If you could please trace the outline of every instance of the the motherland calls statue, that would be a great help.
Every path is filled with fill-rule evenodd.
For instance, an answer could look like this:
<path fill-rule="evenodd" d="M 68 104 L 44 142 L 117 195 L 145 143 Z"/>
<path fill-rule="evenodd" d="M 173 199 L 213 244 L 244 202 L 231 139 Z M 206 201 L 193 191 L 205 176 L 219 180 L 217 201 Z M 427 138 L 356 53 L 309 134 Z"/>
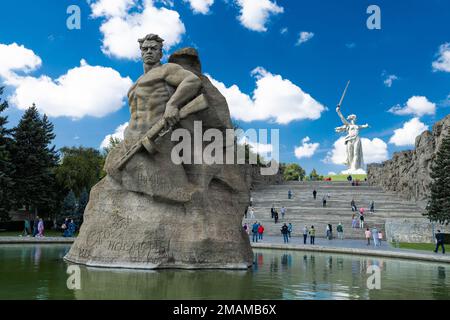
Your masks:
<path fill-rule="evenodd" d="M 245 269 L 252 265 L 253 257 L 248 237 L 242 227 L 242 217 L 249 200 L 249 191 L 239 165 L 209 164 L 194 164 L 195 160 L 176 164 L 171 157 L 174 144 L 171 140 L 171 131 L 182 127 L 192 134 L 198 122 L 202 120 L 202 133 L 208 129 L 218 129 L 225 134 L 226 129 L 232 129 L 228 106 L 225 99 L 201 71 L 201 64 L 196 50 L 192 48 L 181 49 L 172 55 L 167 64 L 161 64 L 163 41 L 159 36 L 151 34 L 139 40 L 145 72 L 128 92 L 131 117 L 123 142 L 109 153 L 105 166 L 107 176 L 92 189 L 80 234 L 65 259 L 72 262 L 91 266 L 152 269 L 159 268 L 212 268 Z M 235 140 L 231 145 L 224 144 L 224 149 L 234 149 Z M 193 150 L 192 158 L 198 156 Z"/>
<path fill-rule="evenodd" d="M 337 107 L 336 111 L 343 124 L 343 126 L 336 128 L 335 131 L 339 133 L 344 132 L 348 133 L 345 137 L 346 153 L 347 158 L 345 163 L 348 167 L 348 170 L 341 172 L 344 174 L 365 174 L 364 165 L 363 150 L 361 140 L 359 134 L 360 129 L 364 129 L 369 127 L 369 124 L 361 125 L 357 125 L 356 122 L 357 117 L 353 114 L 349 115 L 346 119 L 341 112 L 341 106 L 346 93 L 348 88 L 349 83 L 348 83 L 340 102 Z"/>

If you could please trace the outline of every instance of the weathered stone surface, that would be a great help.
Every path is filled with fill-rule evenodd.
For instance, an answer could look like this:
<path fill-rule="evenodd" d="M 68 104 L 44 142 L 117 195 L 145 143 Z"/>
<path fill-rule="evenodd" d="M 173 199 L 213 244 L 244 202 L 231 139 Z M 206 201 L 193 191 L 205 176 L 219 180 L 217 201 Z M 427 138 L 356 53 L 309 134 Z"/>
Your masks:
<path fill-rule="evenodd" d="M 416 200 L 423 208 L 426 204 L 430 193 L 430 184 L 432 180 L 430 176 L 431 166 L 434 160 L 438 149 L 450 127 L 450 114 L 434 125 L 432 131 L 426 131 L 416 138 L 415 146 L 415 150 L 405 151 L 394 153 L 392 159 L 380 164 L 374 164 L 368 165 L 368 180 L 371 185 L 376 185 L 381 186 L 384 190 L 395 192 L 400 196 L 409 200 Z"/>
<path fill-rule="evenodd" d="M 387 219 L 385 226 L 387 240 L 393 242 L 420 243 L 434 243 L 435 239 L 434 234 L 437 230 L 441 230 L 441 232 L 446 233 L 450 232 L 449 226 L 447 226 L 436 224 L 433 226 L 427 219 L 421 218 L 415 219 Z"/>
<path fill-rule="evenodd" d="M 154 34 L 140 40 L 145 73 L 132 87 L 129 94 L 129 101 L 131 117 L 130 124 L 125 133 L 125 140 L 108 155 L 105 166 L 108 176 L 92 189 L 89 203 L 86 209 L 80 234 L 66 257 L 68 261 L 91 266 L 152 269 L 159 268 L 211 268 L 246 269 L 252 265 L 253 257 L 249 239 L 242 229 L 241 221 L 250 197 L 249 189 L 252 184 L 243 172 L 247 171 L 246 166 L 199 163 L 194 162 L 195 147 L 192 153 L 191 162 L 175 163 L 170 155 L 174 145 L 170 133 L 160 138 L 146 140 L 147 132 L 162 123 L 174 129 L 183 128 L 194 134 L 194 121 L 202 120 L 202 134 L 211 127 L 222 132 L 232 127 L 227 101 L 201 72 L 201 64 L 195 49 L 190 48 L 182 49 L 171 57 L 171 62 L 164 65 L 159 64 L 162 54 L 162 40 Z M 179 110 L 188 104 L 197 100 L 202 94 L 207 102 L 208 109 L 194 113 L 181 120 Z M 225 160 L 227 149 L 235 147 L 235 139 L 230 145 L 223 144 Z M 126 162 L 122 161 L 128 154 L 133 154 Z"/>
<path fill-rule="evenodd" d="M 171 204 L 158 201 L 147 195 L 126 190 L 110 177 L 107 177 L 92 189 L 90 202 L 85 212 L 85 220 L 78 237 L 66 258 L 70 261 L 91 266 L 152 269 L 157 268 L 231 268 L 242 269 L 248 267 L 248 262 L 252 257 L 252 251 L 248 245 L 248 236 L 242 232 L 241 223 L 242 216 L 235 211 L 239 200 L 218 181 L 213 181 L 208 191 L 195 201 L 188 204 Z"/>

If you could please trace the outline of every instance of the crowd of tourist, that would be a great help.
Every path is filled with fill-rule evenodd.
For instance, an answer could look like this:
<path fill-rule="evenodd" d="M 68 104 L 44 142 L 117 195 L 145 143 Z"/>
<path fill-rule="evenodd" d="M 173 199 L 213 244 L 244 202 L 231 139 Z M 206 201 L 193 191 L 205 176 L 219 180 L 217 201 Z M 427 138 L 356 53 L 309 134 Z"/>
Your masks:
<path fill-rule="evenodd" d="M 374 226 L 371 231 L 369 227 L 365 227 L 366 217 L 367 213 L 375 214 L 375 202 L 371 201 L 367 208 L 358 208 L 356 202 L 353 198 L 350 203 L 350 207 L 352 214 L 351 228 L 356 229 L 361 229 L 365 236 L 369 246 L 372 238 L 374 246 L 380 246 L 383 238 L 383 233 Z M 270 216 L 274 223 L 278 224 L 281 213 L 282 224 L 280 231 L 284 243 L 288 243 L 292 235 L 293 225 L 286 222 L 287 209 L 284 205 L 278 210 L 273 203 L 270 212 Z M 252 234 L 252 241 L 256 242 L 263 239 L 264 228 L 259 222 L 255 222 L 252 226 L 245 224 L 244 229 L 249 235 Z M 308 244 L 308 236 L 310 245 L 315 245 L 316 231 L 313 225 L 309 227 L 305 225 L 302 232 L 304 245 Z M 245 212 L 245 218 L 255 219 L 255 215 L 253 205 L 253 198 L 251 198 L 250 205 Z M 344 226 L 341 222 L 336 226 L 337 238 L 344 241 Z M 332 224 L 327 224 L 325 230 L 325 238 L 329 240 L 333 240 L 333 228 Z M 327 202 L 331 199 L 331 195 L 327 191 L 322 198 L 322 206 L 327 208 Z M 287 199 L 292 201 L 294 194 L 290 188 L 287 193 Z M 312 192 L 313 199 L 317 201 L 318 192 L 315 188 Z M 354 180 L 349 175 L 349 182 Z"/>
<path fill-rule="evenodd" d="M 42 218 L 38 216 L 31 222 L 27 219 L 24 220 L 24 228 L 23 232 L 21 236 L 41 238 L 45 236 L 45 224 Z M 67 237 L 74 237 L 75 233 L 77 229 L 76 225 L 73 219 L 65 218 L 65 222 L 61 225 L 62 235 L 60 236 Z"/>

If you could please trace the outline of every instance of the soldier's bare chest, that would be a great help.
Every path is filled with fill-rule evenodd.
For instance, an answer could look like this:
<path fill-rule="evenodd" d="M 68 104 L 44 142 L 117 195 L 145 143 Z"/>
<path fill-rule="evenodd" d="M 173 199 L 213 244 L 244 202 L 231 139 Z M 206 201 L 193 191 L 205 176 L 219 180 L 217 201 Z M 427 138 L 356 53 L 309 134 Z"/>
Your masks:
<path fill-rule="evenodd" d="M 164 98 L 168 97 L 170 88 L 165 80 L 163 73 L 158 70 L 150 71 L 138 80 L 135 90 L 135 94 L 138 99 L 142 99 L 146 100 L 152 97 L 155 98 L 159 97 Z"/>

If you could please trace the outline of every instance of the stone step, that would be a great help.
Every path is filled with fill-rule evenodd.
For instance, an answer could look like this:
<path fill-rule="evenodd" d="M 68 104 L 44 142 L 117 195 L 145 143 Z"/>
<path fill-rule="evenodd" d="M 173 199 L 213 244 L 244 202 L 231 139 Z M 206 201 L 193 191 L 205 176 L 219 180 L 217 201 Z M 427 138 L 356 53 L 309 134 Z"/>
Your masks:
<path fill-rule="evenodd" d="M 293 182 L 276 185 L 256 187 L 252 194 L 255 219 L 244 219 L 244 223 L 253 224 L 256 219 L 265 226 L 266 234 L 273 235 L 280 235 L 280 228 L 284 222 L 294 224 L 294 235 L 301 235 L 302 229 L 305 224 L 309 227 L 315 225 L 317 237 L 324 237 L 326 225 L 331 222 L 336 236 L 336 226 L 341 222 L 344 227 L 345 238 L 365 239 L 364 230 L 351 228 L 351 218 L 354 213 L 351 210 L 350 202 L 353 199 L 358 207 L 368 208 L 371 201 L 375 202 L 375 214 L 366 213 L 365 225 L 371 228 L 375 226 L 384 233 L 384 225 L 387 218 L 422 218 L 422 211 L 415 203 L 398 198 L 396 195 L 385 193 L 381 188 L 370 186 L 365 183 L 356 187 L 347 182 Z M 275 224 L 271 218 L 270 209 L 273 204 L 278 211 L 280 218 L 279 223 Z M 328 193 L 332 196 L 327 200 L 327 207 L 322 207 L 322 197 Z M 283 205 L 287 211 L 284 221 L 281 217 L 280 209 Z M 316 201 L 311 197 L 314 189 L 318 192 Z M 287 194 L 290 189 L 293 194 L 293 198 L 289 200 Z"/>

